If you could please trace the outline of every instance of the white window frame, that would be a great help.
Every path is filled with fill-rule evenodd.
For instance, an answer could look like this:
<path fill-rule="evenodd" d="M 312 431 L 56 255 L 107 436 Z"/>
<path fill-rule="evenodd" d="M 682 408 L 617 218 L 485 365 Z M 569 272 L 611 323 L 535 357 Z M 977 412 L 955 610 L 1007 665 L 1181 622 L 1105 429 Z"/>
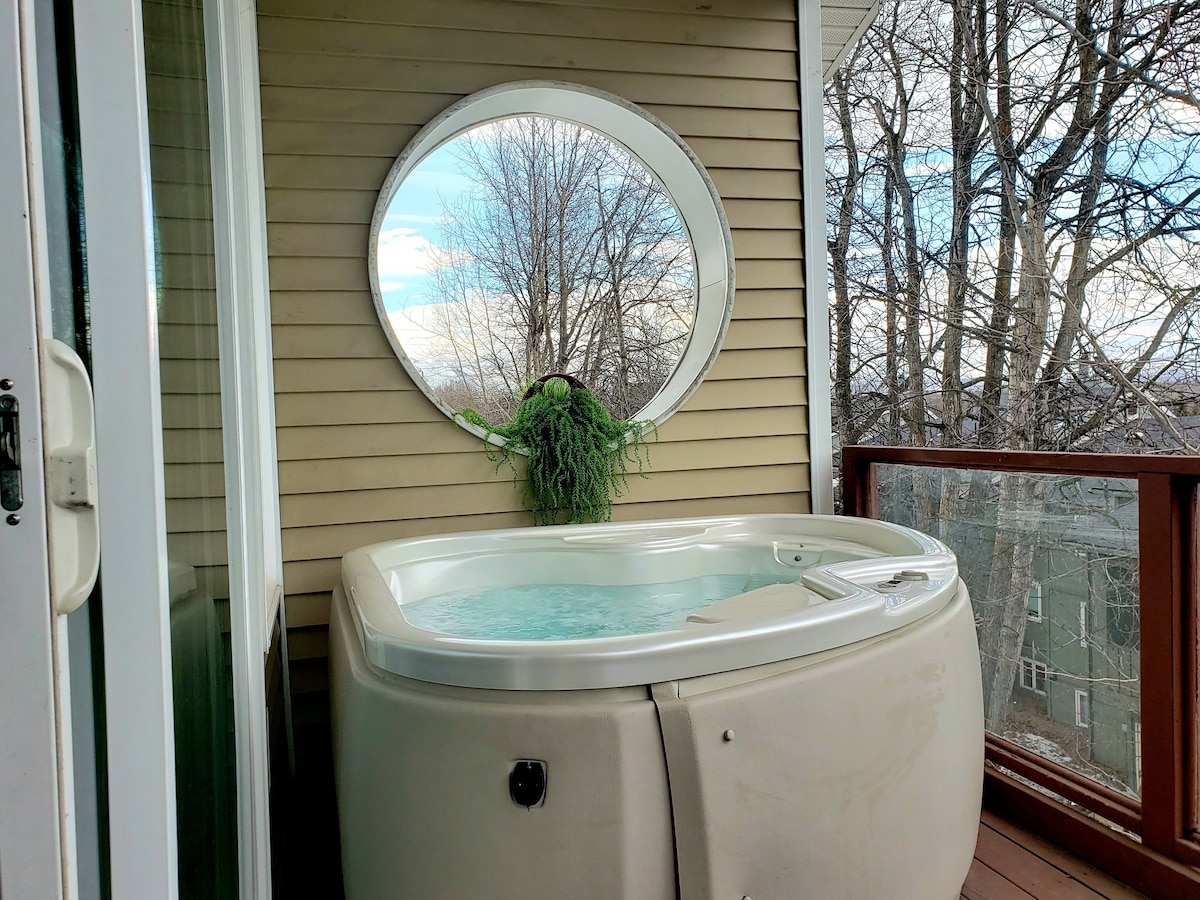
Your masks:
<path fill-rule="evenodd" d="M 1078 606 L 1078 617 L 1080 633 L 1080 647 L 1086 649 L 1088 646 L 1088 634 L 1087 630 L 1088 626 L 1088 605 L 1087 601 L 1080 600 Z"/>
<path fill-rule="evenodd" d="M 1075 725 L 1081 727 L 1087 727 L 1091 725 L 1090 706 L 1090 696 L 1086 690 L 1079 689 L 1075 689 L 1074 693 L 1075 711 Z"/>
<path fill-rule="evenodd" d="M 401 185 L 429 154 L 468 129 L 499 119 L 525 115 L 545 116 L 571 122 L 597 132 L 625 148 L 654 176 L 676 206 L 692 244 L 697 296 L 694 320 L 683 354 L 661 389 L 634 418 L 661 424 L 688 401 L 716 360 L 732 317 L 734 294 L 734 253 L 731 233 L 717 189 L 702 164 L 680 136 L 649 112 L 622 98 L 589 86 L 547 81 L 518 81 L 488 87 L 455 103 L 426 124 L 400 154 L 380 190 L 369 234 L 368 271 L 373 299 L 386 338 L 415 385 L 452 420 L 478 436 L 497 444 L 505 439 L 463 419 L 438 395 L 406 352 L 390 323 L 378 267 L 378 244 L 388 210 Z"/>
<path fill-rule="evenodd" d="M 1036 581 L 1031 584 L 1028 592 L 1026 605 L 1027 609 L 1027 620 L 1033 622 L 1039 622 L 1043 621 L 1043 592 L 1041 583 Z"/>
<path fill-rule="evenodd" d="M 1021 657 L 1020 685 L 1023 689 L 1030 690 L 1040 695 L 1047 695 L 1046 687 L 1048 680 L 1048 667 L 1044 664 L 1027 657 Z M 1041 689 L 1037 688 L 1039 671 L 1041 676 L 1040 680 L 1042 685 Z"/>
<path fill-rule="evenodd" d="M 1140 792 L 1141 788 L 1142 772 L 1142 736 L 1141 725 L 1140 720 L 1134 723 L 1135 748 L 1134 769 L 1134 781 L 1133 788 Z"/>

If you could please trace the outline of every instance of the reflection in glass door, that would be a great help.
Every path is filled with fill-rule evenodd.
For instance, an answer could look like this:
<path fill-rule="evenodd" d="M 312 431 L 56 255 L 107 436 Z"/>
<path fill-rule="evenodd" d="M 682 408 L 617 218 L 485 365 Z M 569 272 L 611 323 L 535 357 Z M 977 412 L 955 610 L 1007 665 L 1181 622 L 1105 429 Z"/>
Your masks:
<path fill-rule="evenodd" d="M 232 897 L 237 895 L 237 780 L 233 746 L 234 726 L 221 397 L 207 83 L 203 12 L 200 0 L 145 0 L 142 5 L 149 126 L 161 392 L 174 713 L 180 898 Z"/>

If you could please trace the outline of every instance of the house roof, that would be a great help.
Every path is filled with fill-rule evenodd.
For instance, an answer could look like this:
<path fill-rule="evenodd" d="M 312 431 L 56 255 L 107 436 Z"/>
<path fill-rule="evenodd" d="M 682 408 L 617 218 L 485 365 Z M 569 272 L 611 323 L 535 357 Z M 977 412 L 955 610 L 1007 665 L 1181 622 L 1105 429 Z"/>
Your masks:
<path fill-rule="evenodd" d="M 827 82 L 854 44 L 861 38 L 880 10 L 882 0 L 823 0 L 821 8 L 822 16 L 822 44 L 823 80 Z"/>

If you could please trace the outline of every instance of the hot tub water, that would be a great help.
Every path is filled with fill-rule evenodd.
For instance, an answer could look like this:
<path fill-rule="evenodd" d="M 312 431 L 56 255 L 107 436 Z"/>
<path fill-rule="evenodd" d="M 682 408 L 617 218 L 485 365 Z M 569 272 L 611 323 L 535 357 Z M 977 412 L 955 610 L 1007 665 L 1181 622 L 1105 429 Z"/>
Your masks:
<path fill-rule="evenodd" d="M 666 631 L 683 626 L 689 615 L 722 600 L 766 586 L 794 582 L 799 573 L 778 574 L 708 574 L 677 581 L 629 585 L 535 584 L 451 591 L 401 605 L 401 612 L 411 625 L 444 635 L 489 640 L 522 640 L 545 641 L 624 636 Z"/>

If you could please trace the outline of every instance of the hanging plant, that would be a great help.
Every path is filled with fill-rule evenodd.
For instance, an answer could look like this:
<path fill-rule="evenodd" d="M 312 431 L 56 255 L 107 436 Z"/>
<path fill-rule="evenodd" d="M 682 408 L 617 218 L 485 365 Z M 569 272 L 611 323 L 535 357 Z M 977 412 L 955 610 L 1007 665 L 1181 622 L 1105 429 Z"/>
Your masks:
<path fill-rule="evenodd" d="M 621 495 L 632 463 L 641 475 L 645 464 L 643 432 L 654 423 L 614 419 L 581 382 L 569 375 L 549 375 L 537 380 L 527 391 L 510 424 L 492 425 L 474 409 L 463 409 L 459 414 L 465 421 L 484 430 L 489 437 L 493 434 L 507 439 L 503 445 L 484 444 L 489 456 L 500 466 L 506 464 L 520 477 L 512 456 L 527 455 L 525 499 L 538 524 L 597 522 L 610 520 L 613 497 Z"/>

